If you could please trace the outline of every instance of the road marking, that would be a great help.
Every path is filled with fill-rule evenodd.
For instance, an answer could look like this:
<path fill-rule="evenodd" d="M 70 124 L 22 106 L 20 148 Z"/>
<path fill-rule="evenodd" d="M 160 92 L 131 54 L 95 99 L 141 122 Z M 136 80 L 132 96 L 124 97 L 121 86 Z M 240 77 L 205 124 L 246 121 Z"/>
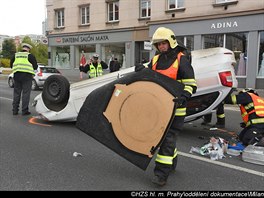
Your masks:
<path fill-rule="evenodd" d="M 2 97 L 0 97 L 0 99 L 5 99 L 6 100 L 13 101 L 13 99 Z"/>
<path fill-rule="evenodd" d="M 186 153 L 182 152 L 179 152 L 177 153 L 185 157 L 196 159 L 202 161 L 203 161 L 217 165 L 232 169 L 237 170 L 251 174 L 259 176 L 264 177 L 264 173 L 262 172 L 257 171 L 246 168 L 245 168 L 238 166 L 225 163 L 217 161 L 216 161 L 202 157 L 191 154 Z"/>
<path fill-rule="evenodd" d="M 34 117 L 33 117 L 29 119 L 29 123 L 36 125 L 48 127 L 51 127 L 52 125 L 45 124 L 41 123 L 39 123 L 35 120 L 38 120 Z"/>

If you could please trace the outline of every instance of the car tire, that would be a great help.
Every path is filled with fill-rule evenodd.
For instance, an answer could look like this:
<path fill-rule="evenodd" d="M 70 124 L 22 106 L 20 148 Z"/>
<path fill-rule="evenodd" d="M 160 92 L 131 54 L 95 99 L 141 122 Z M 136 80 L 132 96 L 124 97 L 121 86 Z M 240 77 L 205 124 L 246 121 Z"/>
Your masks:
<path fill-rule="evenodd" d="M 36 82 L 37 81 L 33 79 L 32 82 L 32 88 L 30 89 L 34 90 L 38 90 L 39 87 L 38 86 Z"/>
<path fill-rule="evenodd" d="M 43 101 L 47 108 L 49 108 L 49 109 L 57 112 L 60 111 L 67 105 L 70 93 L 69 88 L 70 88 L 70 84 L 68 80 L 63 76 L 57 75 L 53 75 L 49 77 L 45 81 L 42 93 L 42 97 Z"/>
<path fill-rule="evenodd" d="M 14 88 L 14 82 L 13 78 L 8 78 L 8 84 L 10 88 Z"/>

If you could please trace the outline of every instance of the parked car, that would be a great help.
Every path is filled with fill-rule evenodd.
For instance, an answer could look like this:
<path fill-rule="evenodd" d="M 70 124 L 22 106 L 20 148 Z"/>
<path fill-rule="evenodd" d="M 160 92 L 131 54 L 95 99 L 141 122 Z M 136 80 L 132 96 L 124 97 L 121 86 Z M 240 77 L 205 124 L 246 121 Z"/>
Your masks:
<path fill-rule="evenodd" d="M 233 65 L 236 63 L 233 52 L 224 48 L 219 47 L 215 48 L 192 51 L 192 62 L 198 87 L 196 92 L 192 97 L 188 103 L 186 122 L 201 118 L 201 117 L 214 111 L 215 109 L 233 89 L 237 87 L 237 82 L 234 71 Z M 94 90 L 115 80 L 123 77 L 134 71 L 134 67 L 130 67 L 119 71 L 107 74 L 99 77 L 78 82 L 71 84 L 62 76 L 53 76 L 46 80 L 46 84 L 41 94 L 38 95 L 34 100 L 35 109 L 42 119 L 50 121 L 61 121 L 65 122 L 72 121 L 76 121 L 79 112 L 88 95 Z"/>
<path fill-rule="evenodd" d="M 32 90 L 36 90 L 43 87 L 44 83 L 49 76 L 54 75 L 61 75 L 61 73 L 56 68 L 49 66 L 41 65 L 43 64 L 38 64 L 38 69 L 35 71 L 36 73 L 33 79 L 32 80 Z M 13 88 L 14 86 L 14 78 L 13 80 L 14 75 L 12 72 L 8 77 L 8 83 L 9 87 Z"/>

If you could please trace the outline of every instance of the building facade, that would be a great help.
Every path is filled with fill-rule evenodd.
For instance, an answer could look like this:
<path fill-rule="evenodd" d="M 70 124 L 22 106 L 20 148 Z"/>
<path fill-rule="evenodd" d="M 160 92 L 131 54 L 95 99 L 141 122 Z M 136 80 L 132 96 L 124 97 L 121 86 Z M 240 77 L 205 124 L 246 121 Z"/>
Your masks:
<path fill-rule="evenodd" d="M 234 52 L 237 62 L 235 66 L 236 75 L 239 82 L 239 87 L 264 88 L 264 0 L 159 0 L 77 0 L 73 1 L 61 0 L 46 0 L 47 12 L 47 25 L 48 29 L 47 33 L 49 46 L 49 64 L 61 69 L 72 71 L 78 71 L 81 54 L 85 54 L 87 60 L 91 57 L 93 53 L 99 53 L 100 59 L 108 63 L 114 57 L 118 59 L 122 64 L 124 68 L 129 67 L 144 60 L 149 60 L 155 53 L 151 48 L 150 41 L 153 34 L 156 29 L 161 26 L 170 28 L 175 32 L 177 39 L 186 45 L 189 50 L 204 49 L 214 47 L 226 47 Z"/>

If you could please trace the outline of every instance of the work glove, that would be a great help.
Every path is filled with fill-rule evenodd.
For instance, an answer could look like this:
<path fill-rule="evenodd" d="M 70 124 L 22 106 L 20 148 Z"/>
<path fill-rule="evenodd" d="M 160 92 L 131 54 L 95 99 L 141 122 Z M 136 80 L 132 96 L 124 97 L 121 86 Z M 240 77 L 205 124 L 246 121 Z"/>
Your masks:
<path fill-rule="evenodd" d="M 187 101 L 187 98 L 184 96 L 179 97 L 181 98 L 174 98 L 173 101 L 174 102 L 178 104 L 178 106 L 181 106 L 186 105 Z"/>
<path fill-rule="evenodd" d="M 135 67 L 135 72 L 138 72 L 146 68 L 143 64 L 136 64 Z"/>

